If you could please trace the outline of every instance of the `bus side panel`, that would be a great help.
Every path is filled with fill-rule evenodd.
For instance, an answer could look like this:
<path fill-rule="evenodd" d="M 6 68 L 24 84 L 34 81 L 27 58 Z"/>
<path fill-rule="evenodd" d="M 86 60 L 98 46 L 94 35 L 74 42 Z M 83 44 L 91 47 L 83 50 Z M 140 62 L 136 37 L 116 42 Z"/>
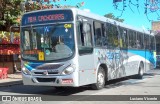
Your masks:
<path fill-rule="evenodd" d="M 107 73 L 107 79 L 109 80 L 118 78 L 125 77 L 126 75 L 126 70 L 127 72 L 126 66 L 127 68 L 127 62 L 125 58 L 123 57 L 126 57 L 126 52 L 122 50 L 116 49 L 95 49 L 94 51 L 95 55 L 95 59 L 93 60 L 95 60 L 94 64 L 96 65 L 95 68 L 96 66 L 98 70 L 99 65 L 104 64 L 106 65 L 107 69 L 105 69 Z M 97 69 L 96 73 L 98 71 Z"/>
<path fill-rule="evenodd" d="M 139 63 L 142 61 L 145 62 L 145 58 L 137 54 L 135 54 L 136 52 L 140 53 L 140 52 L 132 50 L 128 50 L 128 57 L 127 64 L 128 62 L 127 66 L 126 70 L 127 68 L 126 75 L 127 76 L 138 74 L 139 67 Z"/>
<path fill-rule="evenodd" d="M 94 58 L 93 54 L 84 54 L 86 55 L 82 55 L 78 57 L 79 69 L 79 86 L 91 84 L 96 82 L 96 76 L 94 64 Z"/>
<path fill-rule="evenodd" d="M 133 69 L 135 67 L 137 67 L 133 70 L 136 70 L 136 74 L 138 74 L 138 70 L 140 62 L 143 62 L 144 66 L 144 72 L 149 71 L 147 70 L 153 69 L 154 66 L 156 62 L 154 56 L 154 52 L 147 50 L 129 50 L 129 59 L 128 60 L 130 68 Z M 133 63 L 133 67 L 132 65 Z"/>
<path fill-rule="evenodd" d="M 153 51 L 147 50 L 146 53 L 146 58 L 149 62 L 146 67 L 146 71 L 151 70 L 149 69 L 154 69 L 156 66 L 156 53 Z"/>
<path fill-rule="evenodd" d="M 98 69 L 98 65 L 105 63 L 107 67 L 108 75 L 108 80 L 110 80 L 127 76 L 138 74 L 140 62 L 143 62 L 145 70 L 144 70 L 145 72 L 150 69 L 154 67 L 153 66 L 155 62 L 155 60 L 153 56 L 153 52 L 149 51 L 139 50 L 127 50 L 109 49 L 94 49 L 95 58 L 94 59 L 95 62 L 94 62 L 96 69 Z"/>

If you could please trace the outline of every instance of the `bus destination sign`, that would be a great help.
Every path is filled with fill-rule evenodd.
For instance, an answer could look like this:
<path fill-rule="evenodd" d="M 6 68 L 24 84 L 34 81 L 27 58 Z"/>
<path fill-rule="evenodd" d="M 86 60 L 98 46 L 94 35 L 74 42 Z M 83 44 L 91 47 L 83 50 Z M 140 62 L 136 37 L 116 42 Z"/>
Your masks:
<path fill-rule="evenodd" d="M 69 10 L 57 10 L 55 11 L 52 10 L 48 11 L 42 11 L 36 12 L 25 14 L 24 15 L 22 18 L 22 26 L 25 25 L 38 24 L 49 23 L 56 22 L 60 22 L 73 21 L 73 16 L 71 11 Z"/>

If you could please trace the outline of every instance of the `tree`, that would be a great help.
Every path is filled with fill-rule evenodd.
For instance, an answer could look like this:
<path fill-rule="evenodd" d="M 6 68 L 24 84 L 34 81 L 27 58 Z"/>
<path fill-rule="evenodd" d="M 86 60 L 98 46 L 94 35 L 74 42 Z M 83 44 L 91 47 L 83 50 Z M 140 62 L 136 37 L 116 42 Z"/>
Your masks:
<path fill-rule="evenodd" d="M 113 13 L 110 13 L 103 15 L 108 18 L 113 19 L 120 22 L 124 22 L 124 19 L 120 19 L 120 18 L 114 16 Z"/>
<path fill-rule="evenodd" d="M 45 9 L 57 8 L 66 7 L 66 8 L 69 7 L 75 7 L 79 8 L 83 6 L 84 4 L 84 2 L 77 3 L 77 5 L 75 6 L 67 5 L 63 5 L 63 6 L 57 3 L 61 0 L 0 0 L 0 31 L 8 31 L 10 30 L 10 26 L 14 25 L 15 24 L 19 25 L 20 23 L 20 19 L 19 19 L 24 11 L 25 12 L 36 10 Z M 66 1 L 68 0 L 64 0 L 64 2 Z"/>
<path fill-rule="evenodd" d="M 0 31 L 9 31 L 10 26 L 12 26 L 14 24 L 19 24 L 19 21 L 17 21 L 18 17 L 18 15 L 19 17 L 21 13 L 20 8 L 20 3 L 24 0 L 0 0 Z"/>
<path fill-rule="evenodd" d="M 84 4 L 84 2 L 80 2 L 75 5 L 76 6 L 68 5 L 63 5 L 59 4 L 60 0 L 26 0 L 26 3 L 25 1 L 24 6 L 20 9 L 24 9 L 21 11 L 30 12 L 28 11 L 38 10 L 45 9 L 60 8 L 73 8 L 71 7 L 81 8 Z M 68 0 L 63 0 L 64 2 Z"/>

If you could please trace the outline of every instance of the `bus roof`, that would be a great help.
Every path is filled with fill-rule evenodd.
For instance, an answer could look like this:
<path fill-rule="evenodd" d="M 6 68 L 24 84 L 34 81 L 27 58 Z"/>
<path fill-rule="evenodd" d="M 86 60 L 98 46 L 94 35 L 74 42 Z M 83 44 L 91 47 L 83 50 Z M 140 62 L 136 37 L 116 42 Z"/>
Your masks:
<path fill-rule="evenodd" d="M 151 32 L 142 28 L 136 28 L 134 27 L 121 22 L 119 22 L 115 20 L 102 16 L 96 14 L 83 10 L 81 10 L 77 8 L 55 8 L 57 9 L 52 9 L 38 10 L 25 13 L 26 14 L 35 13 L 45 11 L 61 10 L 72 10 L 74 13 L 75 14 L 84 16 L 90 18 L 100 21 L 109 23 L 114 24 L 121 27 L 128 29 L 137 31 L 142 33 L 154 35 L 153 33 L 149 33 Z"/>
<path fill-rule="evenodd" d="M 74 8 L 73 10 L 72 8 L 73 12 L 75 9 L 77 11 L 77 14 L 82 15 L 87 17 L 92 18 L 96 20 L 97 20 L 109 23 L 114 24 L 118 26 L 126 28 L 132 30 L 138 31 L 142 33 L 150 34 L 150 31 L 146 30 L 142 28 L 137 28 L 126 24 L 112 19 L 102 16 L 89 12 L 82 10 Z"/>

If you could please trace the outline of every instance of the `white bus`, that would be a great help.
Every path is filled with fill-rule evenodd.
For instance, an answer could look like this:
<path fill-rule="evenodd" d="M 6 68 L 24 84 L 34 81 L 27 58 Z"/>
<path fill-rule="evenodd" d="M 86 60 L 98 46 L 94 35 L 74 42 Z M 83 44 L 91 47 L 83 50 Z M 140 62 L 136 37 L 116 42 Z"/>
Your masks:
<path fill-rule="evenodd" d="M 42 10 L 31 12 L 25 13 L 22 18 L 21 25 L 21 49 L 22 67 L 22 71 L 23 81 L 24 85 L 50 86 L 61 87 L 69 86 L 72 87 L 77 87 L 85 85 L 91 85 L 93 89 L 102 89 L 109 80 L 120 78 L 133 75 L 136 75 L 137 78 L 142 78 L 144 72 L 155 67 L 156 62 L 155 39 L 153 34 L 151 34 L 147 31 L 142 30 L 133 28 L 122 23 L 88 12 L 74 8 L 69 9 L 54 9 Z"/>

